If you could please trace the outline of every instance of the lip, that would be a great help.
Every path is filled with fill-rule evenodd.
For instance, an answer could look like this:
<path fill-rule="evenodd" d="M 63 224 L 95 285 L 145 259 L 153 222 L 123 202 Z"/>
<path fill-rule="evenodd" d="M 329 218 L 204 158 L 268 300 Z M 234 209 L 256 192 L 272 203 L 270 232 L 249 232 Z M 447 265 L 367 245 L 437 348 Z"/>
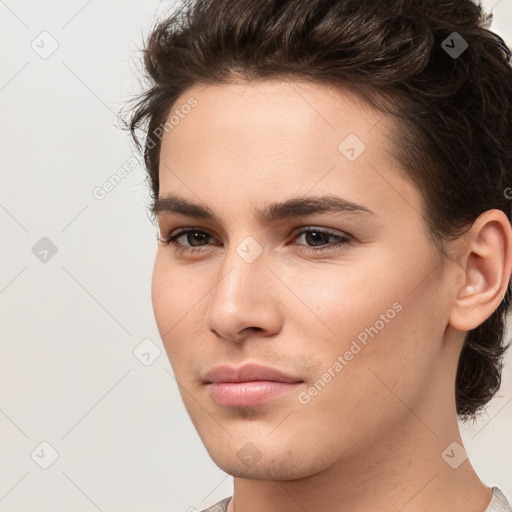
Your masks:
<path fill-rule="evenodd" d="M 263 404 L 274 398 L 295 388 L 304 381 L 273 368 L 252 364 L 247 364 L 237 368 L 226 365 L 217 366 L 205 374 L 204 381 L 208 386 L 211 397 L 221 405 L 229 407 L 251 407 Z"/>
<path fill-rule="evenodd" d="M 210 383 L 215 383 L 224 382 L 235 383 L 257 381 L 270 381 L 288 383 L 302 382 L 301 379 L 296 378 L 274 368 L 253 364 L 246 364 L 237 368 L 227 365 L 223 365 L 215 367 L 204 375 L 205 382 Z"/>

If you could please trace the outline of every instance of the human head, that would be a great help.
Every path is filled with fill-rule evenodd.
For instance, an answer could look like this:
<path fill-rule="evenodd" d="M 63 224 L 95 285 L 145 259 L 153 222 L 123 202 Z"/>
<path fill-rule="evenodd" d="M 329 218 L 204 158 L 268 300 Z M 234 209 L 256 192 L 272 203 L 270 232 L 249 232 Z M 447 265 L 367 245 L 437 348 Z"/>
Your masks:
<path fill-rule="evenodd" d="M 485 211 L 498 210 L 511 219 L 510 196 L 506 192 L 512 176 L 512 75 L 509 50 L 501 39 L 486 28 L 489 21 L 474 2 L 462 0 L 439 3 L 431 1 L 420 2 L 301 1 L 212 0 L 189 3 L 154 29 L 145 49 L 145 64 L 151 86 L 139 100 L 130 122 L 132 134 L 142 123 L 148 123 L 144 152 L 153 201 L 159 197 L 162 173 L 169 171 L 161 166 L 162 140 L 177 138 L 199 114 L 192 101 L 187 112 L 174 110 L 204 86 L 222 103 L 222 85 L 234 92 L 242 83 L 255 86 L 280 80 L 289 86 L 309 83 L 312 92 L 337 90 L 352 98 L 353 105 L 361 100 L 361 112 L 382 114 L 374 127 L 385 139 L 377 137 L 381 152 L 395 159 L 397 174 L 414 186 L 421 199 L 417 212 L 424 221 L 426 240 L 430 240 L 436 278 L 440 284 L 445 268 L 457 263 L 466 245 L 452 245 L 465 236 Z M 503 335 L 508 302 L 504 299 L 481 323 L 468 331 L 459 358 L 455 382 L 456 412 L 462 420 L 473 418 L 498 391 L 501 380 L 501 362 L 505 349 Z M 443 47 L 455 31 L 469 46 L 455 58 Z M 204 326 L 198 325 L 196 335 L 205 335 Z M 179 123 L 169 122 L 171 114 L 180 117 Z M 341 109 L 349 107 L 340 100 Z"/>

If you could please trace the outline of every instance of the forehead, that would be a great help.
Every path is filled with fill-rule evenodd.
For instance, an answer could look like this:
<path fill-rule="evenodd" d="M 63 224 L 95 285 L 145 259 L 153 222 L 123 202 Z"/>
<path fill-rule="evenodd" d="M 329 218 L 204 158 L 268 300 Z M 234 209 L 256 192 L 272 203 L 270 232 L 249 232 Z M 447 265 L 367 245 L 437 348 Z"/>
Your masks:
<path fill-rule="evenodd" d="M 242 82 L 214 85 L 197 84 L 183 93 L 174 104 L 170 115 L 179 116 L 179 122 L 163 135 L 160 162 L 160 192 L 178 192 L 196 202 L 198 198 L 210 206 L 235 204 L 241 208 L 251 200 L 251 206 L 260 200 L 266 202 L 309 193 L 336 193 L 368 206 L 373 211 L 394 209 L 398 213 L 397 198 L 414 214 L 420 211 L 420 197 L 410 181 L 404 178 L 390 152 L 389 137 L 393 136 L 394 124 L 382 112 L 374 110 L 352 91 L 310 83 L 268 80 L 254 83 Z M 194 108 L 182 108 L 192 100 L 196 103 Z"/>
<path fill-rule="evenodd" d="M 229 137 L 245 144 L 244 149 L 254 148 L 257 140 L 296 143 L 304 137 L 313 145 L 315 141 L 336 142 L 349 133 L 353 133 L 363 140 L 372 137 L 372 145 L 382 141 L 382 128 L 370 134 L 378 123 L 383 122 L 383 128 L 391 129 L 389 120 L 384 120 L 384 114 L 373 109 L 353 90 L 307 82 L 268 79 L 251 82 L 239 80 L 231 83 L 217 84 L 197 84 L 185 91 L 176 101 L 169 115 L 174 120 L 173 129 L 164 134 L 163 149 L 167 144 L 203 141 Z M 192 98 L 196 104 L 192 110 L 188 106 Z M 186 111 L 184 115 L 180 110 Z"/>

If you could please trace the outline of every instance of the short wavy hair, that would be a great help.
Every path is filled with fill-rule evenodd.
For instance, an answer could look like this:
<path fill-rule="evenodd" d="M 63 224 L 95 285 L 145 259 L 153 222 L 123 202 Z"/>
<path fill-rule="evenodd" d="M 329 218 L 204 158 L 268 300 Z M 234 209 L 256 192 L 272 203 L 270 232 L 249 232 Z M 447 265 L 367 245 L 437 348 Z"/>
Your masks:
<path fill-rule="evenodd" d="M 183 2 L 165 20 L 156 22 L 143 47 L 144 76 L 148 84 L 146 90 L 131 101 L 129 120 L 122 118 L 124 128 L 129 130 L 139 151 L 143 147 L 136 133 L 143 128 L 145 134 L 144 159 L 154 201 L 159 193 L 159 159 L 162 129 L 177 98 L 194 84 L 224 84 L 237 77 L 252 81 L 269 78 L 305 81 L 326 85 L 347 86 L 373 107 L 399 120 L 391 145 L 402 172 L 418 187 L 424 202 L 423 216 L 432 242 L 443 252 L 445 242 L 456 239 L 468 230 L 479 215 L 490 209 L 500 209 L 511 219 L 510 196 L 505 192 L 512 181 L 512 81 L 511 52 L 501 37 L 488 29 L 493 15 L 485 13 L 480 4 L 467 0 L 191 0 Z M 464 421 L 474 418 L 500 389 L 503 357 L 510 344 L 503 345 L 511 290 L 509 281 L 504 300 L 482 324 L 467 333 L 458 364 L 455 393 L 458 416 Z"/>

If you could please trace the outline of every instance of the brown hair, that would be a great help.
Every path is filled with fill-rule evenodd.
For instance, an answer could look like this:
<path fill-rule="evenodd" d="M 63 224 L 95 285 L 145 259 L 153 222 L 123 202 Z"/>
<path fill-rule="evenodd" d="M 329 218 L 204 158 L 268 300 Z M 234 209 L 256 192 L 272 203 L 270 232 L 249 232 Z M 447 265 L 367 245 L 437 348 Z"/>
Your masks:
<path fill-rule="evenodd" d="M 404 173 L 421 191 L 424 202 L 424 216 L 430 238 L 441 251 L 447 241 L 456 239 L 468 230 L 479 215 L 489 209 L 500 209 L 511 219 L 510 196 L 505 192 L 512 181 L 512 80 L 511 53 L 502 38 L 488 29 L 493 16 L 483 12 L 482 7 L 468 0 L 199 0 L 182 2 L 179 8 L 153 28 L 143 50 L 145 74 L 149 84 L 145 92 L 138 96 L 130 119 L 123 122 L 140 151 L 141 146 L 136 133 L 139 128 L 145 127 L 144 157 L 154 201 L 159 192 L 159 158 L 162 129 L 177 98 L 195 83 L 221 84 L 240 77 L 248 81 L 273 77 L 290 80 L 309 80 L 319 84 L 349 87 L 375 108 L 399 120 L 391 148 Z M 456 376 L 456 403 L 458 416 L 464 421 L 475 417 L 500 388 L 503 355 L 510 344 L 503 346 L 506 315 L 509 308 L 510 282 L 505 298 L 487 320 L 467 333 Z M 458 56 L 448 50 L 464 48 L 464 40 L 467 46 Z"/>

